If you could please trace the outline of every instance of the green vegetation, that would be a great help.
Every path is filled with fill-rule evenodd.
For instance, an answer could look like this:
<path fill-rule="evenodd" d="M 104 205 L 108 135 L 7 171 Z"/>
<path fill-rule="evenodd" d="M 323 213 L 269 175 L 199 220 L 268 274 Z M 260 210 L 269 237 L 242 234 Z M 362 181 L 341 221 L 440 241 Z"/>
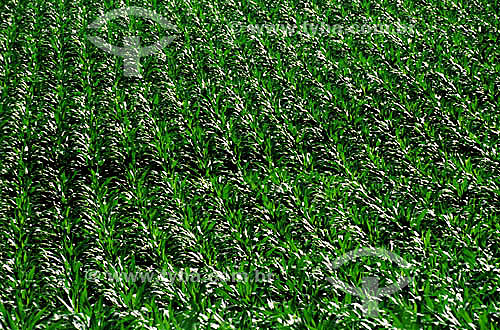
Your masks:
<path fill-rule="evenodd" d="M 0 329 L 118 329 L 122 328 L 199 329 L 355 329 L 359 328 L 454 329 L 496 329 L 500 321 L 500 17 L 498 0 L 366 1 L 284 0 L 162 1 L 6 0 L 0 6 Z M 142 79 L 123 76 L 123 59 L 104 52 L 87 39 L 97 34 L 113 45 L 121 45 L 125 35 L 139 35 L 144 46 L 170 34 L 153 21 L 137 17 L 115 19 L 96 32 L 87 26 L 102 14 L 127 5 L 154 10 L 177 27 L 176 39 L 159 53 L 141 59 Z M 360 308 L 361 299 L 333 286 L 326 277 L 334 277 L 358 287 L 365 276 L 379 276 L 381 288 L 406 274 L 400 267 L 382 258 L 364 257 L 334 270 L 330 262 L 355 248 L 368 246 L 388 249 L 413 265 L 411 284 L 379 302 L 379 317 L 367 319 Z M 230 29 L 232 22 L 247 24 L 321 24 L 349 26 L 364 24 L 414 25 L 415 34 L 283 34 L 265 30 L 259 36 L 244 29 Z M 219 281 L 215 283 L 159 280 L 118 281 L 87 278 L 88 272 L 180 272 L 189 269 L 201 274 L 238 272 L 274 274 L 271 281 Z"/>

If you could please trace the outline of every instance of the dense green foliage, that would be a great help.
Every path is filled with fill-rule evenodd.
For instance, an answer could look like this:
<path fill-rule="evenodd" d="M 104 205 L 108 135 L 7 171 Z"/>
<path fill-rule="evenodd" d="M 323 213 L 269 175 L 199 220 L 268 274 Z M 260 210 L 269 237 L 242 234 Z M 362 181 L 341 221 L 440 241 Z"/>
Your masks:
<path fill-rule="evenodd" d="M 235 328 L 248 329 L 419 328 L 494 329 L 500 322 L 500 59 L 500 5 L 497 0 L 367 1 L 344 2 L 319 0 L 122 1 L 6 0 L 0 6 L 0 326 L 6 329 L 61 328 Z M 114 19 L 97 32 L 87 26 L 104 12 L 126 6 L 151 8 L 177 26 L 176 39 L 158 54 L 141 58 L 142 79 L 123 76 L 123 59 L 102 51 L 88 40 L 89 35 L 98 35 L 118 46 L 126 35 L 139 35 L 145 46 L 170 33 L 146 18 Z M 404 272 L 386 259 L 366 257 L 333 270 L 331 261 L 354 248 L 380 246 L 399 255 L 413 266 L 410 286 L 379 302 L 379 317 L 366 319 L 360 309 L 360 300 L 327 282 L 329 275 L 358 286 L 363 275 L 380 276 L 382 286 L 398 279 Z M 413 24 L 415 34 L 294 34 L 286 36 L 267 30 L 259 35 L 231 27 L 233 22 L 248 24 Z M 87 272 L 177 272 L 188 269 L 203 273 L 257 272 L 274 274 L 271 281 L 124 281 L 86 279 Z"/>

